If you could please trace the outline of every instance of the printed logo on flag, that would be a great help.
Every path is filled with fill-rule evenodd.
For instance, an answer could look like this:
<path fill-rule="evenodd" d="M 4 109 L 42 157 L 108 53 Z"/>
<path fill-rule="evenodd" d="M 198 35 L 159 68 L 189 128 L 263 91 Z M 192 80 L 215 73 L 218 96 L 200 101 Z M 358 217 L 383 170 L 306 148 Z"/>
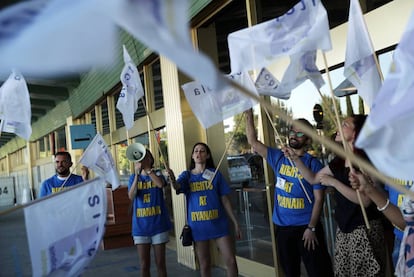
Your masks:
<path fill-rule="evenodd" d="M 106 214 L 107 205 L 105 188 L 103 179 L 98 178 L 84 183 L 57 194 L 36 201 L 24 208 L 24 213 L 31 260 L 33 276 L 78 276 L 90 262 L 97 252 L 105 230 Z"/>

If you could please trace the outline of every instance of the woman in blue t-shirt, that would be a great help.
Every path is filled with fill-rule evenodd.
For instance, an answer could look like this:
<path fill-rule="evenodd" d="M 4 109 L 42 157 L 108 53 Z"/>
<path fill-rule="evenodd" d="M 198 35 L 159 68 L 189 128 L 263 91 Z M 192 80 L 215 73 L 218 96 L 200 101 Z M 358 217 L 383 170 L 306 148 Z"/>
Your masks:
<path fill-rule="evenodd" d="M 163 188 L 167 183 L 160 171 L 153 169 L 154 159 L 150 151 L 146 150 L 146 154 L 143 160 L 135 163 L 135 173 L 130 176 L 128 187 L 128 192 L 129 198 L 133 201 L 132 224 L 132 235 L 138 251 L 142 276 L 150 276 L 150 269 L 151 259 L 150 255 L 151 245 L 153 246 L 156 261 L 158 276 L 167 276 L 166 266 L 165 251 L 166 244 L 169 240 L 169 232 L 171 225 L 169 214 L 164 199 Z"/>
<path fill-rule="evenodd" d="M 192 230 L 195 248 L 198 258 L 200 266 L 201 276 L 211 276 L 211 268 L 210 247 L 209 240 L 214 239 L 221 253 L 226 264 L 227 272 L 227 276 L 238 276 L 238 270 L 230 232 L 228 218 L 233 222 L 237 238 L 241 238 L 241 231 L 234 215 L 229 197 L 230 189 L 222 174 L 218 171 L 216 171 L 211 152 L 209 147 L 204 143 L 199 142 L 194 145 L 189 169 L 181 173 L 176 181 L 172 171 L 169 169 L 170 179 L 177 194 L 184 193 L 186 197 L 187 213 L 187 221 Z"/>

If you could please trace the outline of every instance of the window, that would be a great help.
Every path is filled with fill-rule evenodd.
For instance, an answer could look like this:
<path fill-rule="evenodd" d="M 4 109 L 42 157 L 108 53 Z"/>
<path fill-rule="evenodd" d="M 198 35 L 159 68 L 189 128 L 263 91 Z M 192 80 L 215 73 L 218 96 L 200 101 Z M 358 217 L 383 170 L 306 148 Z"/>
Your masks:
<path fill-rule="evenodd" d="M 62 129 L 58 129 L 55 133 L 56 133 L 56 152 L 61 151 L 66 151 L 67 147 L 66 140 L 66 135 L 65 128 L 60 128 Z"/>
<path fill-rule="evenodd" d="M 102 118 L 102 127 L 103 125 L 102 135 L 105 135 L 110 133 L 109 118 L 108 108 L 107 101 L 105 101 L 101 104 Z"/>

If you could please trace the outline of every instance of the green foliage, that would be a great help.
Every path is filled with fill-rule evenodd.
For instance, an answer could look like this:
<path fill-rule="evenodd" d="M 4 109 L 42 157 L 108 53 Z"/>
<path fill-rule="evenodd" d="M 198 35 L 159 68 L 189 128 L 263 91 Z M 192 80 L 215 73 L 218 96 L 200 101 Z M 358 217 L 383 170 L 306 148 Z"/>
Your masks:
<path fill-rule="evenodd" d="M 365 114 L 364 107 L 364 103 L 362 98 L 360 97 L 359 96 L 358 102 L 359 114 Z"/>
<path fill-rule="evenodd" d="M 117 144 L 117 154 L 119 171 L 121 172 L 121 175 L 128 175 L 130 171 L 130 162 L 127 158 L 126 156 L 126 152 L 127 146 L 123 144 L 119 144 L 118 146 Z"/>
<path fill-rule="evenodd" d="M 234 125 L 233 130 L 227 133 L 225 133 L 226 145 L 228 144 L 233 136 L 231 143 L 228 150 L 228 155 L 235 155 L 239 154 L 250 153 L 251 147 L 247 141 L 246 132 L 246 122 L 245 117 L 243 113 L 233 116 Z M 279 118 L 273 111 L 274 109 L 269 112 L 274 125 L 283 142 L 286 141 L 287 134 L 289 130 L 289 127 L 286 122 Z M 279 107 L 286 115 L 292 116 L 292 111 L 287 109 L 284 103 L 278 99 L 277 99 L 270 104 L 274 107 Z M 256 129 L 258 124 L 258 118 L 256 114 L 254 118 Z M 264 120 L 268 120 L 267 116 Z"/>
<path fill-rule="evenodd" d="M 225 134 L 226 145 L 231 141 L 231 143 L 227 154 L 230 155 L 235 155 L 248 152 L 250 148 L 250 147 L 247 141 L 246 132 L 246 122 L 245 117 L 243 113 L 236 115 L 233 117 L 234 125 L 233 130 Z"/>
<path fill-rule="evenodd" d="M 353 116 L 354 114 L 353 108 L 350 96 L 349 95 L 345 96 L 346 98 L 346 106 L 347 116 Z"/>
<path fill-rule="evenodd" d="M 323 132 L 325 136 L 330 137 L 334 134 L 336 133 L 337 129 L 335 115 L 335 111 L 333 102 L 332 97 L 323 94 L 321 104 L 322 106 L 324 111 L 323 128 Z M 335 98 L 334 100 L 337 107 L 340 120 L 342 120 L 343 116 L 340 107 L 340 103 L 339 99 Z"/>

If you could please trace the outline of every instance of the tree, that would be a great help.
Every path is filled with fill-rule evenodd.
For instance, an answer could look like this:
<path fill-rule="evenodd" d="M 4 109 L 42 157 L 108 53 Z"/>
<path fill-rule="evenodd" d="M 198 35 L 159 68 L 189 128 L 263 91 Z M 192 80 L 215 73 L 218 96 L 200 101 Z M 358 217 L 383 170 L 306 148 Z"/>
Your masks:
<path fill-rule="evenodd" d="M 347 116 L 353 116 L 354 114 L 353 108 L 351 100 L 350 95 L 346 95 L 345 98 L 346 96 L 346 104 Z"/>
<path fill-rule="evenodd" d="M 324 112 L 323 125 L 323 129 L 325 136 L 330 137 L 334 134 L 336 133 L 337 129 L 336 123 L 335 112 L 333 102 L 334 99 L 336 105 L 338 108 L 339 119 L 342 120 L 343 117 L 342 112 L 340 108 L 340 102 L 338 98 L 333 99 L 330 96 L 326 95 L 322 95 L 322 100 L 320 104 L 322 105 Z"/>
<path fill-rule="evenodd" d="M 364 107 L 364 103 L 362 98 L 360 96 L 358 100 L 359 108 L 359 114 L 365 114 Z"/>
<path fill-rule="evenodd" d="M 241 113 L 236 115 L 233 118 L 234 125 L 233 126 L 233 130 L 225 134 L 226 146 L 232 138 L 232 140 L 228 150 L 228 155 L 235 155 L 239 154 L 246 153 L 250 147 L 248 143 L 247 138 L 245 134 L 246 126 L 244 115 L 245 114 Z"/>
<path fill-rule="evenodd" d="M 126 156 L 126 152 L 127 146 L 126 141 L 125 141 L 120 144 L 119 144 L 117 148 L 118 156 L 118 168 L 120 172 L 121 175 L 128 175 L 130 172 L 130 162 L 127 158 Z"/>
<path fill-rule="evenodd" d="M 239 114 L 233 117 L 234 125 L 233 130 L 225 134 L 226 146 L 230 141 L 234 133 L 233 139 L 227 153 L 229 155 L 235 155 L 240 154 L 249 153 L 251 148 L 247 140 L 246 133 L 246 124 L 245 119 L 243 114 Z M 281 137 L 282 141 L 286 141 L 287 134 L 289 130 L 289 127 L 286 122 L 279 118 L 274 111 L 276 109 L 272 109 L 269 114 L 276 129 Z M 284 103 L 278 99 L 272 98 L 271 105 L 274 107 L 278 107 L 285 113 L 290 116 L 292 116 L 292 111 L 287 109 Z M 254 117 L 255 125 L 257 128 L 257 116 Z M 268 118 L 263 119 L 268 121 Z"/>

